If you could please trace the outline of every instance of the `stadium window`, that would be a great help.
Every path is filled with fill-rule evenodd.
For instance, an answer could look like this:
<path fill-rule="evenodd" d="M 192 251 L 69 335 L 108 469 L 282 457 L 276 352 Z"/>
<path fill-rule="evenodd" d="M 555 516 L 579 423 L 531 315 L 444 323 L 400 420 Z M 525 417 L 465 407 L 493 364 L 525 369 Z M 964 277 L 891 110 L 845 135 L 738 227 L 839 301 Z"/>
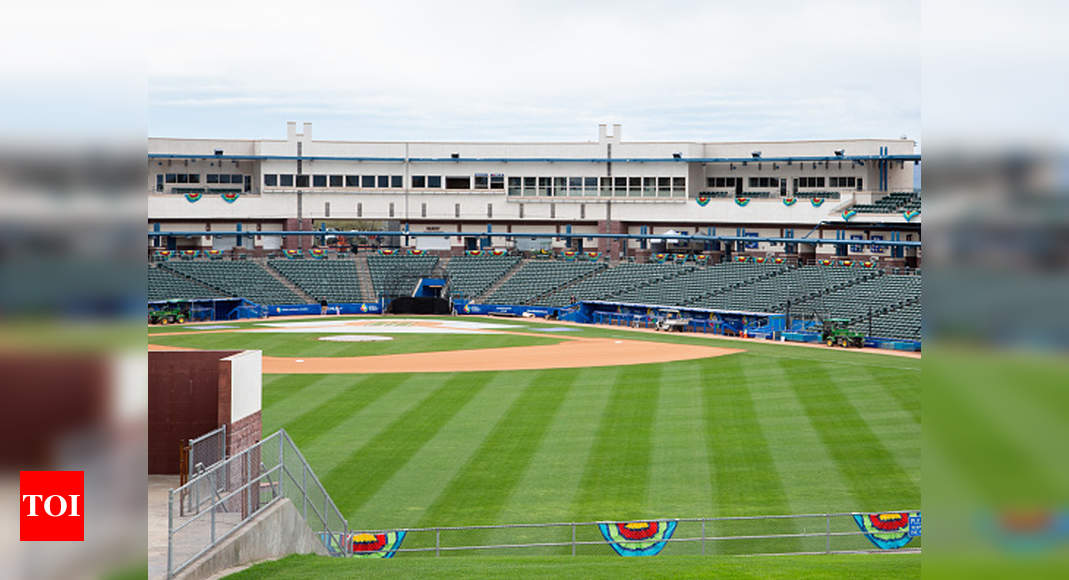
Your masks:
<path fill-rule="evenodd" d="M 863 187 L 863 182 L 862 184 L 863 179 L 859 177 L 859 178 L 856 179 L 856 189 L 857 191 L 861 191 Z"/>
<path fill-rule="evenodd" d="M 427 176 L 427 187 L 429 188 L 438 189 L 442 189 L 442 183 L 441 176 Z"/>
<path fill-rule="evenodd" d="M 327 187 L 327 175 L 317 174 L 312 177 L 312 183 L 313 187 Z"/>
<path fill-rule="evenodd" d="M 345 175 L 345 187 L 350 188 L 354 188 L 359 187 L 359 176 L 355 175 Z"/>
<path fill-rule="evenodd" d="M 537 188 L 537 177 L 523 177 L 523 195 L 535 195 Z"/>
<path fill-rule="evenodd" d="M 474 189 L 488 189 L 488 176 L 485 174 L 476 174 L 474 178 Z"/>
<path fill-rule="evenodd" d="M 198 174 L 189 174 L 188 178 L 188 182 L 191 184 L 199 184 L 200 182 L 200 175 Z"/>
<path fill-rule="evenodd" d="M 504 190 L 504 174 L 492 174 L 490 177 L 490 190 Z"/>
<path fill-rule="evenodd" d="M 279 174 L 279 185 L 283 187 L 292 187 L 294 184 L 294 176 L 291 174 Z"/>
<path fill-rule="evenodd" d="M 447 176 L 445 182 L 445 189 L 450 190 L 466 190 L 471 189 L 471 178 L 467 176 Z"/>
<path fill-rule="evenodd" d="M 370 189 L 375 188 L 375 176 L 369 175 L 362 175 L 361 178 L 361 187 L 366 189 Z"/>
<path fill-rule="evenodd" d="M 329 178 L 329 187 L 339 188 L 343 186 L 343 175 L 331 175 Z"/>
<path fill-rule="evenodd" d="M 553 195 L 565 195 L 567 187 L 567 177 L 554 177 L 553 180 Z"/>
<path fill-rule="evenodd" d="M 301 188 L 305 188 L 309 187 L 310 179 L 310 175 L 296 175 L 296 187 Z"/>
<path fill-rule="evenodd" d="M 241 184 L 243 181 L 243 176 L 240 174 L 231 174 L 230 177 L 230 182 L 233 184 Z"/>
<path fill-rule="evenodd" d="M 395 175 L 390 177 L 390 187 L 394 189 L 401 189 L 403 186 L 403 176 L 399 175 Z"/>
<path fill-rule="evenodd" d="M 615 177 L 614 180 L 614 190 L 619 191 L 625 191 L 626 193 L 627 187 L 627 183 L 628 181 L 626 177 Z"/>
<path fill-rule="evenodd" d="M 389 176 L 381 175 L 377 177 L 377 187 L 382 189 L 389 188 Z"/>
<path fill-rule="evenodd" d="M 816 183 L 817 183 L 816 187 L 824 187 L 825 179 L 824 177 L 818 177 L 814 179 L 816 179 Z"/>
<path fill-rule="evenodd" d="M 165 177 L 165 181 L 170 184 L 177 183 L 177 175 L 175 174 L 166 174 Z"/>
<path fill-rule="evenodd" d="M 156 174 L 156 183 L 155 192 L 162 192 L 164 188 L 164 174 Z M 159 241 L 159 238 L 156 238 L 156 241 Z"/>
<path fill-rule="evenodd" d="M 206 177 L 206 183 L 209 184 L 215 184 L 219 183 L 219 178 L 220 176 L 216 174 L 207 174 Z"/>
<path fill-rule="evenodd" d="M 522 191 L 522 179 L 519 177 L 511 177 L 511 175 L 508 179 L 508 195 L 521 195 Z"/>
<path fill-rule="evenodd" d="M 215 179 L 215 183 L 227 184 L 231 183 L 231 176 L 227 174 L 221 174 L 219 175 L 208 175 L 207 177 L 211 178 L 214 177 Z M 210 178 L 208 183 L 211 183 Z"/>
<path fill-rule="evenodd" d="M 177 174 L 178 181 L 176 181 L 180 184 L 184 184 L 189 183 L 188 176 L 189 178 L 188 174 Z"/>
<path fill-rule="evenodd" d="M 426 176 L 411 176 L 411 187 L 415 189 L 421 189 L 426 187 Z"/>
<path fill-rule="evenodd" d="M 538 188 L 537 192 L 539 196 L 552 196 L 552 183 L 551 178 L 545 177 L 538 177 Z"/>
<path fill-rule="evenodd" d="M 641 177 L 631 177 L 628 179 L 629 185 L 629 190 L 634 192 L 635 191 L 641 191 Z"/>
<path fill-rule="evenodd" d="M 680 192 L 685 191 L 685 177 L 672 177 L 672 190 L 676 192 Z"/>
<path fill-rule="evenodd" d="M 585 190 L 589 193 L 595 193 L 597 189 L 598 185 L 598 177 L 584 177 L 584 186 Z"/>
<path fill-rule="evenodd" d="M 612 177 L 600 177 L 600 190 L 602 195 L 606 195 L 611 194 L 612 186 Z"/>

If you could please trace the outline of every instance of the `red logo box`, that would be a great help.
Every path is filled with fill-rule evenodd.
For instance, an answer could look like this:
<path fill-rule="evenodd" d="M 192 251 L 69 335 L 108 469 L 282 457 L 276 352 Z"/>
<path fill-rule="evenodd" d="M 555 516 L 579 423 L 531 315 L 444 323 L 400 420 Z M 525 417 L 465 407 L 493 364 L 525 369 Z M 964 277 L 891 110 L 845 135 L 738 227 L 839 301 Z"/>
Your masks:
<path fill-rule="evenodd" d="M 20 541 L 84 541 L 84 471 L 21 471 L 19 497 L 20 503 Z"/>

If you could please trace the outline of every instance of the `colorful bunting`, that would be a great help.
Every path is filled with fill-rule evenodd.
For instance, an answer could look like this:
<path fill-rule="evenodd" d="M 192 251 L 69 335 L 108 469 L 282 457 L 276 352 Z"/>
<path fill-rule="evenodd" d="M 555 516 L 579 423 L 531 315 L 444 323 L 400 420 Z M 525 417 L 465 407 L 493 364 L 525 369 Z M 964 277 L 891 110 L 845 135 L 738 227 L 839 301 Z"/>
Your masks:
<path fill-rule="evenodd" d="M 425 251 L 422 249 L 409 249 L 407 254 L 416 256 L 423 255 Z"/>
<path fill-rule="evenodd" d="M 591 261 L 596 261 L 598 260 L 600 256 L 600 252 L 594 251 L 588 251 L 590 252 L 586 252 L 586 254 L 587 258 Z"/>
<path fill-rule="evenodd" d="M 240 193 L 237 191 L 226 191 L 221 193 L 221 197 L 227 202 L 232 203 L 240 197 Z"/>
<path fill-rule="evenodd" d="M 577 252 L 573 250 L 563 250 L 562 255 L 566 261 L 571 261 L 575 260 Z"/>
<path fill-rule="evenodd" d="M 312 257 L 316 259 L 323 259 L 327 257 L 327 253 L 325 249 L 321 248 L 313 248 L 308 251 Z"/>
<path fill-rule="evenodd" d="M 818 262 L 823 266 L 829 266 L 833 264 L 833 261 L 829 259 L 822 259 Z"/>
<path fill-rule="evenodd" d="M 205 252 L 210 259 L 218 259 L 222 258 L 222 250 L 214 249 L 210 249 Z"/>
<path fill-rule="evenodd" d="M 183 258 L 190 259 L 196 258 L 200 254 L 199 250 L 192 250 L 186 249 L 188 250 L 182 250 L 181 254 Z"/>
<path fill-rule="evenodd" d="M 674 255 L 677 262 L 685 262 L 687 258 L 687 254 L 678 253 Z"/>
<path fill-rule="evenodd" d="M 501 256 L 506 255 L 507 251 L 503 249 L 493 249 L 491 252 L 492 255 L 497 256 Z"/>
<path fill-rule="evenodd" d="M 811 205 L 814 207 L 819 207 L 825 202 L 824 198 L 816 197 L 810 199 Z"/>
<path fill-rule="evenodd" d="M 735 257 L 735 261 L 739 263 L 744 263 L 749 261 L 750 259 L 749 257 L 744 255 L 740 255 Z"/>
<path fill-rule="evenodd" d="M 735 197 L 735 202 L 738 206 L 743 207 L 747 205 L 750 201 L 750 199 L 745 197 L 737 197 L 736 199 Z"/>
<path fill-rule="evenodd" d="M 677 521 L 641 521 L 639 522 L 614 522 L 597 524 L 603 537 L 618 555 L 628 557 L 653 556 L 660 553 L 668 542 L 676 529 Z"/>
<path fill-rule="evenodd" d="M 203 197 L 203 192 L 199 191 L 190 191 L 185 193 L 185 197 L 189 203 L 193 203 L 198 201 Z"/>
<path fill-rule="evenodd" d="M 358 533 L 352 535 L 352 549 L 354 557 L 365 558 L 392 558 L 400 547 L 406 535 L 405 531 L 372 534 L 368 533 Z"/>
<path fill-rule="evenodd" d="M 472 256 L 478 256 L 482 254 L 482 250 L 467 250 L 465 255 Z"/>
<path fill-rule="evenodd" d="M 711 200 L 711 198 L 707 196 L 702 195 L 697 197 L 696 200 L 697 204 L 701 207 L 707 206 Z"/>
<path fill-rule="evenodd" d="M 781 257 L 777 257 L 773 259 L 773 262 L 776 264 L 780 264 L 784 263 L 784 259 Z"/>
<path fill-rule="evenodd" d="M 873 268 L 875 265 L 875 263 L 871 261 L 865 261 L 861 263 L 863 267 L 869 268 Z"/>
<path fill-rule="evenodd" d="M 168 260 L 173 254 L 173 252 L 169 250 L 156 250 L 155 255 L 157 259 Z"/>
<path fill-rule="evenodd" d="M 298 249 L 286 249 L 282 251 L 287 259 L 294 259 L 302 257 L 302 250 Z"/>
<path fill-rule="evenodd" d="M 782 199 L 783 204 L 788 207 L 792 206 L 797 202 L 797 198 L 793 197 L 786 197 Z"/>
<path fill-rule="evenodd" d="M 695 255 L 695 260 L 700 264 L 705 264 L 708 260 L 708 256 L 704 254 L 699 254 Z"/>
<path fill-rule="evenodd" d="M 920 513 L 901 512 L 876 514 L 877 513 L 853 514 L 855 522 L 863 533 L 874 545 L 883 550 L 899 549 L 909 543 L 919 533 Z"/>
<path fill-rule="evenodd" d="M 848 209 L 842 211 L 841 215 L 844 221 L 848 221 L 858 213 L 855 209 Z"/>
<path fill-rule="evenodd" d="M 913 210 L 909 211 L 903 212 L 903 216 L 906 221 L 909 222 L 919 216 L 921 212 L 918 210 Z"/>
<path fill-rule="evenodd" d="M 396 251 L 395 249 L 381 248 L 380 247 L 379 252 L 382 255 L 391 256 L 389 255 L 394 255 Z"/>
<path fill-rule="evenodd" d="M 762 264 L 765 263 L 767 257 L 761 256 L 755 258 L 756 263 Z"/>

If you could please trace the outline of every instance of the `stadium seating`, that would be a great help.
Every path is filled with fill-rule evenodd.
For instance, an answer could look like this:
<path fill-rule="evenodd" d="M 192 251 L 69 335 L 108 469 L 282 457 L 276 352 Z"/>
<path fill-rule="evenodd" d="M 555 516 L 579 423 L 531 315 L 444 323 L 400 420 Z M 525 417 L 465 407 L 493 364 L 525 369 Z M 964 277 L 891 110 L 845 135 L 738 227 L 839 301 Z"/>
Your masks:
<path fill-rule="evenodd" d="M 570 286 L 559 289 L 536 301 L 535 304 L 549 306 L 567 306 L 578 300 L 612 300 L 616 295 L 672 277 L 688 272 L 693 269 L 693 265 L 686 266 L 674 263 L 654 264 L 623 263 L 614 267 L 603 270 Z"/>
<path fill-rule="evenodd" d="M 903 211 L 920 210 L 922 205 L 919 192 L 893 192 L 869 204 L 855 204 L 850 208 L 860 213 L 878 213 L 883 214 Z"/>
<path fill-rule="evenodd" d="M 352 260 L 304 260 L 272 259 L 267 263 L 273 268 L 317 301 L 325 300 L 336 303 L 362 302 L 362 294 L 355 265 Z"/>
<path fill-rule="evenodd" d="M 553 261 L 531 261 L 524 264 L 491 295 L 485 301 L 492 304 L 526 304 L 555 289 L 574 280 L 605 268 L 605 264 L 600 262 L 576 261 L 572 262 L 551 260 Z"/>
<path fill-rule="evenodd" d="M 792 307 L 792 311 L 801 314 L 811 314 L 827 317 L 846 318 L 855 323 L 867 319 L 870 309 L 874 316 L 879 316 L 919 301 L 921 293 L 921 277 L 913 275 L 889 274 L 882 274 L 840 289 L 818 296 Z"/>
<path fill-rule="evenodd" d="M 374 253 L 367 256 L 367 261 L 373 285 L 377 296 L 407 296 L 412 294 L 419 279 L 431 274 L 440 259 L 436 256 L 430 255 L 422 255 L 416 256 L 400 254 L 385 255 Z"/>
<path fill-rule="evenodd" d="M 494 256 L 490 254 L 485 254 L 478 256 L 457 256 L 451 258 L 445 267 L 449 277 L 449 293 L 457 297 L 473 299 L 481 295 L 489 289 L 495 281 L 501 278 L 522 259 L 518 256 Z"/>
<path fill-rule="evenodd" d="M 224 297 L 223 294 L 187 278 L 164 269 L 148 266 L 147 271 L 147 299 L 151 301 L 177 299 L 199 299 Z"/>
<path fill-rule="evenodd" d="M 690 304 L 704 308 L 769 312 L 783 312 L 787 301 L 797 302 L 875 275 L 876 271 L 867 269 L 815 266 L 805 266 L 781 270 L 773 276 L 756 280 L 714 295 L 707 296 Z"/>
<path fill-rule="evenodd" d="M 721 263 L 709 267 L 693 269 L 677 276 L 620 293 L 613 298 L 614 301 L 652 304 L 668 306 L 682 306 L 696 301 L 706 295 L 722 291 L 760 277 L 772 275 L 786 267 L 777 265 L 745 263 Z"/>
<path fill-rule="evenodd" d="M 921 340 L 921 330 L 922 308 L 919 300 L 897 309 L 873 316 L 871 327 L 871 333 L 867 316 L 853 323 L 852 328 L 867 335 L 882 338 L 894 338 L 912 340 Z"/>
<path fill-rule="evenodd" d="M 264 305 L 285 304 L 297 304 L 306 302 L 269 273 L 259 263 L 246 261 L 184 261 L 163 263 L 160 267 L 168 269 L 212 287 L 229 297 L 243 297 L 255 303 Z"/>

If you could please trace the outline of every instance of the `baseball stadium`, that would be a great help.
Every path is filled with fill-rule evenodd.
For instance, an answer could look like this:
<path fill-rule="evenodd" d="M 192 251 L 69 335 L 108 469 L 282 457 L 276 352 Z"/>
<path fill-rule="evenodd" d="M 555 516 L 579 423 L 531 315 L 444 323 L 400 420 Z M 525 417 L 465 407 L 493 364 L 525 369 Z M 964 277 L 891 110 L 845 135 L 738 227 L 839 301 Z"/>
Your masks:
<path fill-rule="evenodd" d="M 598 127 L 598 140 L 578 143 L 394 142 L 316 141 L 310 124 L 289 123 L 285 140 L 150 139 L 148 149 L 149 565 L 150 577 L 542 576 L 902 577 L 919 575 L 922 540 L 920 503 L 921 191 L 915 186 L 916 146 L 909 139 L 726 143 L 624 141 L 620 125 Z"/>

